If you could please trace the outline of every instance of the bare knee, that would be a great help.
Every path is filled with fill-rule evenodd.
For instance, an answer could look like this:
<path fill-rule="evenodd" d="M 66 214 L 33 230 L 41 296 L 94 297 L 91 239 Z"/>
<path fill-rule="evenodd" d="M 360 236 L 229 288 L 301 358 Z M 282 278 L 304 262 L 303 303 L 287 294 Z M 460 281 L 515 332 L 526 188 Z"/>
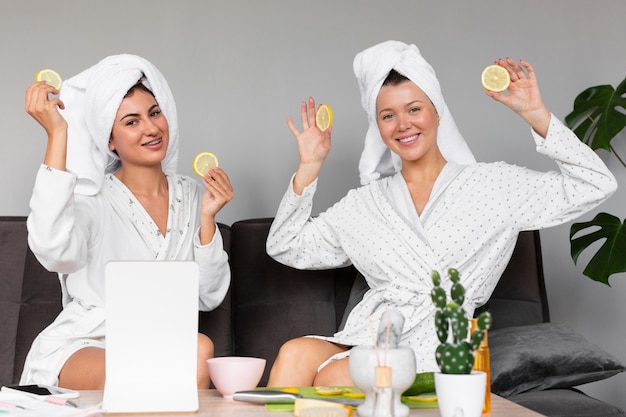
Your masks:
<path fill-rule="evenodd" d="M 345 350 L 345 349 L 324 340 L 306 337 L 302 337 L 287 341 L 281 347 L 275 362 L 271 370 L 269 380 L 267 386 L 312 386 L 316 377 L 318 368 L 322 363 L 335 354 Z"/>
<path fill-rule="evenodd" d="M 349 358 L 344 358 L 331 362 L 319 371 L 314 381 L 314 386 L 350 386 L 354 385 L 349 372 Z"/>
<path fill-rule="evenodd" d="M 295 362 L 301 360 L 303 356 L 307 356 L 307 351 L 311 349 L 310 342 L 310 338 L 297 338 L 286 341 L 280 348 L 276 359 L 288 362 Z"/>
<path fill-rule="evenodd" d="M 198 356 L 207 359 L 214 357 L 214 344 L 210 338 L 204 334 L 200 333 L 198 335 Z"/>
<path fill-rule="evenodd" d="M 105 349 L 94 347 L 87 347 L 77 351 L 68 358 L 59 374 L 59 386 L 76 390 L 103 390 L 106 377 L 105 354 Z"/>
<path fill-rule="evenodd" d="M 209 388 L 210 384 L 210 377 L 206 361 L 214 356 L 214 345 L 211 339 L 207 336 L 199 332 L 198 337 L 198 361 L 197 384 L 199 389 Z"/>

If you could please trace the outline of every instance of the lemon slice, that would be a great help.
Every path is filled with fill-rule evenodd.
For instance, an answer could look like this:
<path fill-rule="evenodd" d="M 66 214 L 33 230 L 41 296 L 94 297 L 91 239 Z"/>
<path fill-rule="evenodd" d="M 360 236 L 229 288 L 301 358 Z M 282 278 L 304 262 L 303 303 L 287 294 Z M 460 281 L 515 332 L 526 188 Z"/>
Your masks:
<path fill-rule="evenodd" d="M 361 392 L 354 391 L 350 389 L 346 389 L 342 395 L 348 398 L 359 399 L 364 399 L 365 397 L 365 393 Z"/>
<path fill-rule="evenodd" d="M 344 388 L 334 387 L 321 386 L 317 386 L 316 385 L 315 390 L 318 395 L 329 396 L 341 395 L 344 391 Z"/>
<path fill-rule="evenodd" d="M 327 130 L 332 124 L 332 111 L 329 105 L 321 105 L 318 109 L 316 113 L 316 124 L 318 128 L 322 131 Z"/>
<path fill-rule="evenodd" d="M 503 66 L 493 64 L 486 67 L 483 71 L 481 75 L 481 81 L 483 88 L 490 91 L 499 92 L 505 91 L 509 87 L 510 81 L 510 76 L 507 70 Z"/>
<path fill-rule="evenodd" d="M 419 395 L 413 396 L 409 396 L 406 398 L 410 401 L 419 402 L 433 402 L 437 401 L 437 396 L 433 393 L 424 393 Z"/>
<path fill-rule="evenodd" d="M 198 176 L 203 177 L 210 169 L 218 166 L 218 159 L 212 152 L 202 151 L 195 156 L 192 166 L 194 171 Z"/>
<path fill-rule="evenodd" d="M 295 393 L 295 394 L 299 393 L 299 389 L 296 387 L 285 387 L 280 389 L 282 390 L 280 391 L 291 393 Z"/>
<path fill-rule="evenodd" d="M 45 81 L 49 85 L 53 87 L 57 90 L 60 90 L 62 85 L 62 79 L 60 75 L 55 71 L 51 69 L 43 69 L 36 73 L 36 82 Z"/>

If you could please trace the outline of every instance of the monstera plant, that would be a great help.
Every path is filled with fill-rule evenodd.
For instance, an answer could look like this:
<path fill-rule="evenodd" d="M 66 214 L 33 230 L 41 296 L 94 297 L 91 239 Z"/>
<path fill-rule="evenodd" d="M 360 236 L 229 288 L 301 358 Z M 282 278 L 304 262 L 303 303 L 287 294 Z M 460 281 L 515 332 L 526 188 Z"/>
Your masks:
<path fill-rule="evenodd" d="M 603 149 L 612 153 L 626 169 L 624 161 L 616 152 L 611 142 L 626 126 L 626 77 L 616 89 L 609 85 L 601 85 L 588 88 L 582 92 L 575 98 L 573 111 L 565 119 L 566 124 L 575 132 L 579 139 L 588 145 L 594 150 Z M 611 275 L 626 272 L 626 218 L 624 222 L 614 215 L 602 212 L 597 214 L 591 221 L 573 224 L 570 229 L 570 237 L 571 257 L 576 264 L 580 254 L 586 249 L 597 241 L 603 241 L 584 269 L 583 274 L 592 279 L 610 286 L 608 280 Z"/>

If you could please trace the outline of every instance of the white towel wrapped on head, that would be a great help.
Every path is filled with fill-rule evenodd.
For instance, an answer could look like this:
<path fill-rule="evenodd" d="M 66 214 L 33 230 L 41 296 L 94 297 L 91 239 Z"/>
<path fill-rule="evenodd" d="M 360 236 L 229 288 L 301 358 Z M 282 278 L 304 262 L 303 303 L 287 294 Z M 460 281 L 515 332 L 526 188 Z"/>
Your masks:
<path fill-rule="evenodd" d="M 440 120 L 437 137 L 437 143 L 444 157 L 448 161 L 463 164 L 475 163 L 475 158 L 459 131 L 451 115 L 443 98 L 440 87 L 433 68 L 422 56 L 416 45 L 408 45 L 402 42 L 390 40 L 373 46 L 357 54 L 354 60 L 353 67 L 360 88 L 362 105 L 368 115 L 369 126 L 366 135 L 364 148 L 359 164 L 360 180 L 363 185 L 380 178 L 393 175 L 401 169 L 401 161 L 398 155 L 390 151 L 381 138 L 377 123 L 376 108 L 376 100 L 383 83 L 392 69 L 414 82 L 430 98 L 438 113 Z"/>
<path fill-rule="evenodd" d="M 119 167 L 119 159 L 116 154 L 110 151 L 108 146 L 114 119 L 121 103 L 128 90 L 140 80 L 154 95 L 159 106 L 169 124 L 169 143 L 166 156 L 161 166 L 165 172 L 175 172 L 177 167 L 178 153 L 178 121 L 176 107 L 172 93 L 163 75 L 153 64 L 141 57 L 128 54 L 108 56 L 95 65 L 73 77 L 64 81 L 60 96 L 66 108 L 60 111 L 68 124 L 67 170 L 77 176 L 76 193 L 88 195 L 96 194 L 101 188 L 105 173 L 114 173 Z"/>

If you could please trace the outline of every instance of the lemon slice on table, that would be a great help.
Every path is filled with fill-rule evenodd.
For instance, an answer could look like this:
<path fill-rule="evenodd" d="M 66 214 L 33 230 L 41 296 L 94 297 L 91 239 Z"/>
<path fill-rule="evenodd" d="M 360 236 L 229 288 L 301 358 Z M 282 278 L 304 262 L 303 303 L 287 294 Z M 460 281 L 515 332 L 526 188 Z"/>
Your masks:
<path fill-rule="evenodd" d="M 437 399 L 436 394 L 432 393 L 424 393 L 419 395 L 411 396 L 406 397 L 409 401 L 420 402 L 433 402 L 437 401 Z"/>
<path fill-rule="evenodd" d="M 49 85 L 53 87 L 57 90 L 60 90 L 62 86 L 62 79 L 60 75 L 54 70 L 50 69 L 43 69 L 38 71 L 35 78 L 37 82 L 44 81 Z"/>
<path fill-rule="evenodd" d="M 510 76 L 507 70 L 503 67 L 499 65 L 494 64 L 486 67 L 483 71 L 481 75 L 481 81 L 483 88 L 490 91 L 499 92 L 505 91 L 509 87 L 510 83 Z"/>
<path fill-rule="evenodd" d="M 318 128 L 322 131 L 327 130 L 332 124 L 332 109 L 327 105 L 321 105 L 318 109 L 316 113 L 316 124 Z"/>
<path fill-rule="evenodd" d="M 348 388 L 344 390 L 343 395 L 344 396 L 349 398 L 358 399 L 364 399 L 365 397 L 365 393 Z"/>
<path fill-rule="evenodd" d="M 335 387 L 323 386 L 317 386 L 315 387 L 315 391 L 318 395 L 327 396 L 331 396 L 340 395 L 344 392 L 344 388 Z"/>
<path fill-rule="evenodd" d="M 203 177 L 209 170 L 218 166 L 218 159 L 212 152 L 202 151 L 195 156 L 192 166 L 194 171 L 198 176 Z"/>

